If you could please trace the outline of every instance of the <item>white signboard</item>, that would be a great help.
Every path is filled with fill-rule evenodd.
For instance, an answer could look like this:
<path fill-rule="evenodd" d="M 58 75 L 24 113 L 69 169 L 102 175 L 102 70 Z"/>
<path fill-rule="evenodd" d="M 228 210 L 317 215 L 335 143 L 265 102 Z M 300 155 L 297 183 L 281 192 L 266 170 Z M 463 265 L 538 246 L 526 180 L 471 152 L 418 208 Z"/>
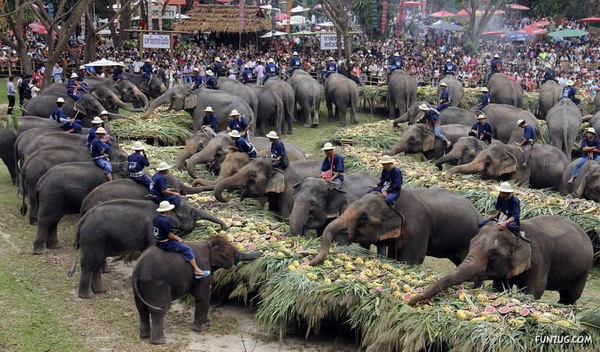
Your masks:
<path fill-rule="evenodd" d="M 154 34 L 143 34 L 143 48 L 149 48 L 170 49 L 170 35 Z"/>
<path fill-rule="evenodd" d="M 321 34 L 320 39 L 320 49 L 323 50 L 337 50 L 337 36 L 334 32 L 334 34 Z"/>
<path fill-rule="evenodd" d="M 165 19 L 176 19 L 177 17 L 177 6 L 166 6 L 162 18 Z M 160 11 L 162 8 L 162 6 L 156 5 L 151 5 L 149 8 L 149 18 L 152 19 L 158 19 L 159 17 Z"/>

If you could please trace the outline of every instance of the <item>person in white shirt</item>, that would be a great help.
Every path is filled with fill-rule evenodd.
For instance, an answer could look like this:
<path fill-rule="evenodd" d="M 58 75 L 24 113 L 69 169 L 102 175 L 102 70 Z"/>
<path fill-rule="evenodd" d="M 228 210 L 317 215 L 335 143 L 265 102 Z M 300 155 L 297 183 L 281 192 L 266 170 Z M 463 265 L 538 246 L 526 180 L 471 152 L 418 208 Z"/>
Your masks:
<path fill-rule="evenodd" d="M 32 80 L 32 81 L 30 84 L 31 93 L 31 97 L 34 98 L 38 96 L 40 89 L 38 86 L 39 86 L 39 84 L 36 80 Z"/>
<path fill-rule="evenodd" d="M 56 83 L 62 83 L 62 79 L 63 69 L 58 63 L 56 63 L 52 71 L 52 76 L 55 84 Z"/>

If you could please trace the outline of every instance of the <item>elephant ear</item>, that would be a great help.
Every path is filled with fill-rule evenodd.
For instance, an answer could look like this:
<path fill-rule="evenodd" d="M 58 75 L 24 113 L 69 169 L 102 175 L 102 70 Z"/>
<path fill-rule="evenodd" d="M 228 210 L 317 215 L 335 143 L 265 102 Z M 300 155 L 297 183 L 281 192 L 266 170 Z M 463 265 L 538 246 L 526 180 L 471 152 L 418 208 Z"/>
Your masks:
<path fill-rule="evenodd" d="M 516 157 L 511 153 L 506 153 L 503 157 L 501 161 L 498 173 L 500 175 L 510 174 L 516 172 L 518 168 L 518 162 Z"/>
<path fill-rule="evenodd" d="M 344 208 L 347 203 L 347 195 L 345 191 L 339 189 L 333 188 L 329 188 L 327 192 L 327 196 L 326 213 L 327 218 L 336 218 L 339 216 L 340 210 Z"/>
<path fill-rule="evenodd" d="M 196 107 L 198 103 L 198 97 L 195 93 L 191 93 L 187 95 L 186 95 L 184 99 L 184 108 L 185 110 L 192 109 L 196 108 Z"/>
<path fill-rule="evenodd" d="M 283 172 L 279 170 L 275 170 L 271 176 L 270 176 L 266 186 L 266 193 L 283 193 L 285 189 L 285 176 Z"/>
<path fill-rule="evenodd" d="M 524 272 L 525 271 L 530 269 L 532 262 L 531 245 L 522 240 L 517 240 L 518 244 L 513 250 L 512 255 L 510 261 L 510 266 L 508 271 L 506 275 L 506 279 L 509 279 Z M 511 233 L 510 236 L 514 236 Z"/>
<path fill-rule="evenodd" d="M 422 146 L 423 144 L 422 151 L 425 152 L 430 151 L 434 149 L 435 145 L 435 136 L 432 132 L 428 131 L 424 131 L 426 132 L 423 135 L 423 141 Z"/>
<path fill-rule="evenodd" d="M 82 100 L 81 99 L 74 103 L 73 110 L 80 113 L 85 114 L 86 114 L 86 109 Z"/>

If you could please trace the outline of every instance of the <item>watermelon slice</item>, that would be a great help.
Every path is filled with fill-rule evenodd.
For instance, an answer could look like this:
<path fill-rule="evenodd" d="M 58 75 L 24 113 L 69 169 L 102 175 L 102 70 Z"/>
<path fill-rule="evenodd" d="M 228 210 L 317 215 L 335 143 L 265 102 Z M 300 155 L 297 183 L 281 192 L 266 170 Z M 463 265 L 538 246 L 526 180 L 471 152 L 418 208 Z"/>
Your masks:
<path fill-rule="evenodd" d="M 510 308 L 507 306 L 503 306 L 498 309 L 498 312 L 502 314 L 506 314 L 510 312 Z"/>
<path fill-rule="evenodd" d="M 485 308 L 485 312 L 488 313 L 494 313 L 496 312 L 496 308 L 492 306 L 488 306 Z"/>
<path fill-rule="evenodd" d="M 405 299 L 403 300 L 409 301 L 412 297 L 413 296 L 409 293 L 405 293 L 407 294 L 404 294 L 403 298 Z"/>
<path fill-rule="evenodd" d="M 479 312 L 479 308 L 475 306 L 473 306 L 469 309 L 471 313 L 477 314 Z"/>
<path fill-rule="evenodd" d="M 417 287 L 419 288 L 416 288 L 416 290 L 419 294 L 420 293 L 424 291 L 424 288 L 421 287 Z"/>
<path fill-rule="evenodd" d="M 493 301 L 491 305 L 495 307 L 497 307 L 501 305 L 501 302 L 499 301 Z"/>
<path fill-rule="evenodd" d="M 530 313 L 529 309 L 525 308 L 526 309 L 522 309 L 520 312 L 520 315 L 525 317 L 529 315 Z"/>

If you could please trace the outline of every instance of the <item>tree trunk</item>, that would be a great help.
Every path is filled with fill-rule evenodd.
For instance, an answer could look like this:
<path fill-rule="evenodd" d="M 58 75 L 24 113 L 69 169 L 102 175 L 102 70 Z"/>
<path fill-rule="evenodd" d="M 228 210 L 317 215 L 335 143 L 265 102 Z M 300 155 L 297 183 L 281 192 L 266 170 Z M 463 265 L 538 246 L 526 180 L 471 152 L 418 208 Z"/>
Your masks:
<path fill-rule="evenodd" d="M 87 8 L 85 11 L 86 26 L 85 41 L 86 43 L 84 55 L 84 62 L 89 62 L 94 61 L 96 53 L 96 47 L 95 43 L 96 35 L 95 37 L 96 32 L 92 13 L 91 8 Z"/>
<path fill-rule="evenodd" d="M 15 39 L 15 41 L 10 39 L 2 32 L 0 32 L 0 40 L 16 51 L 19 57 L 23 74 L 33 74 L 33 68 L 30 57 L 27 54 L 27 45 L 26 45 L 23 33 L 24 23 L 24 11 L 25 7 L 23 7 L 20 0 L 15 0 L 14 7 L 17 11 L 13 15 L 4 17 L 9 27 L 12 31 Z M 6 6 L 0 13 L 5 13 L 10 8 Z"/>

